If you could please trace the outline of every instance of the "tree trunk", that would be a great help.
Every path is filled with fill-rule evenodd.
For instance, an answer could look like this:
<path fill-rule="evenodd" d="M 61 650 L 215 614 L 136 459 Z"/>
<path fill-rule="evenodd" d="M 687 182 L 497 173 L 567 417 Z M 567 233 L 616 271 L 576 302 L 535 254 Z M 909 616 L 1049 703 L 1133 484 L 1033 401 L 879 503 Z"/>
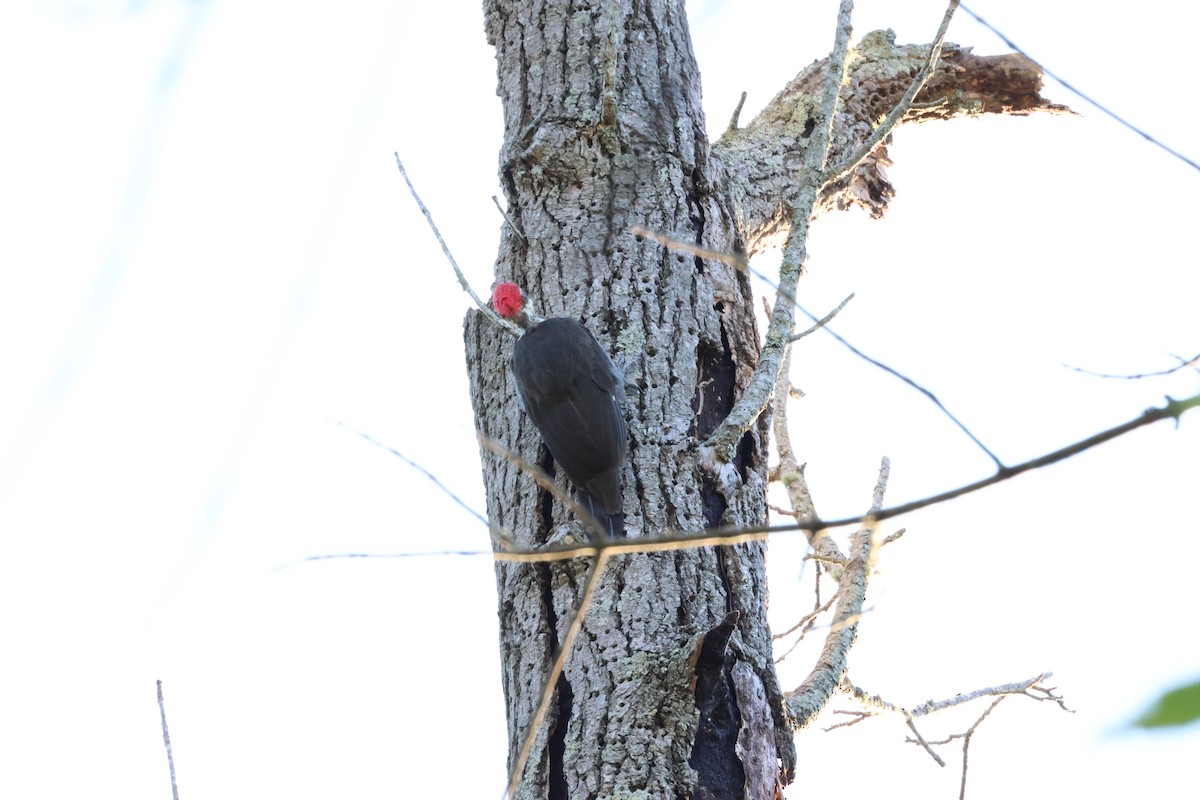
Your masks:
<path fill-rule="evenodd" d="M 766 521 L 767 415 L 758 416 L 730 457 L 740 485 L 717 484 L 700 448 L 750 380 L 760 350 L 747 274 L 720 262 L 681 255 L 628 233 L 637 224 L 718 252 L 754 252 L 787 227 L 788 187 L 808 136 L 803 126 L 815 111 L 806 70 L 751 125 L 710 147 L 700 102 L 700 82 L 681 2 L 636 0 L 632 3 L 486 0 L 486 34 L 496 49 L 505 129 L 499 169 L 513 226 L 505 226 L 496 268 L 497 278 L 522 284 L 538 314 L 579 318 L 627 369 L 630 451 L 624 474 L 626 527 L 631 537 L 725 526 L 759 526 Z M 794 775 L 793 725 L 774 671 L 766 612 L 765 545 L 752 544 L 613 557 L 596 593 L 522 777 L 518 797 L 770 798 Z M 588 563 L 581 559 L 546 564 L 497 563 L 501 651 L 511 766 L 532 719 L 553 654 L 575 609 Z M 509 367 L 512 338 L 482 315 L 471 311 L 465 322 L 466 357 L 478 430 L 553 473 L 553 465 L 532 423 L 518 409 Z M 567 510 L 509 462 L 484 450 L 482 457 L 490 518 L 523 547 L 538 547 L 570 525 Z M 897 99 L 911 76 L 908 64 L 896 63 L 891 85 L 870 87 L 870 102 L 845 101 L 834 139 L 846 153 L 870 132 L 875 107 Z M 826 196 L 826 205 L 858 201 L 880 212 L 891 190 L 878 167 L 881 154 Z M 970 105 L 950 103 L 939 114 L 963 113 Z"/>

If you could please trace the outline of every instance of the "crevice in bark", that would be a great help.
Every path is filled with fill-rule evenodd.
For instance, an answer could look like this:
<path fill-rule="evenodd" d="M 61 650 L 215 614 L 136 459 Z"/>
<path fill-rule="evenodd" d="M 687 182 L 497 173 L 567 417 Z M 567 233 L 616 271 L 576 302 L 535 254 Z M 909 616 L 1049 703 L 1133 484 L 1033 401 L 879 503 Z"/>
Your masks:
<path fill-rule="evenodd" d="M 539 501 L 539 514 L 541 526 L 537 537 L 539 541 L 545 541 L 554 526 L 553 515 L 554 496 L 549 492 L 539 487 L 538 491 Z M 555 473 L 553 459 L 546 448 L 542 447 L 543 458 L 538 466 L 552 479 Z"/>
<path fill-rule="evenodd" d="M 720 528 L 723 516 L 728 507 L 724 494 L 718 489 L 710 479 L 706 478 L 702 482 L 701 498 L 706 528 Z"/>
<path fill-rule="evenodd" d="M 740 800 L 744 795 L 746 777 L 743 764 L 736 754 L 736 743 L 743 724 L 732 680 L 732 670 L 736 660 L 727 648 L 741 614 L 735 611 L 728 614 L 720 624 L 705 634 L 698 646 L 695 664 L 695 697 L 699 718 L 689 764 L 697 772 L 698 778 L 693 797 L 697 800 Z"/>
<path fill-rule="evenodd" d="M 698 346 L 698 384 L 693 403 L 695 434 L 698 440 L 704 440 L 724 418 L 732 406 L 736 383 L 736 367 L 730 353 L 728 338 L 722 327 L 720 347 L 701 340 Z M 704 479 L 701 496 L 706 528 L 720 527 L 728 503 L 726 497 L 710 480 Z M 723 303 L 718 302 L 714 308 L 719 313 L 723 313 Z"/>
<path fill-rule="evenodd" d="M 569 684 L 564 675 L 560 675 L 557 684 L 557 718 L 548 743 L 549 772 L 548 777 L 548 800 L 568 800 L 569 796 L 564 767 L 565 744 L 568 721 L 570 717 L 573 700 L 573 693 Z"/>
<path fill-rule="evenodd" d="M 548 797 L 554 800 L 567 800 L 568 792 L 564 764 L 566 732 L 572 709 L 573 693 L 565 675 L 560 675 L 556 686 L 557 696 L 556 713 L 547 715 L 546 723 L 549 727 L 547 746 L 548 770 L 547 782 Z M 539 565 L 542 582 L 542 601 L 546 610 L 548 637 L 547 664 L 559 649 L 558 620 L 553 598 L 553 566 L 549 564 Z M 550 493 L 544 493 L 548 498 Z"/>
<path fill-rule="evenodd" d="M 698 383 L 693 405 L 695 416 L 695 432 L 698 439 L 705 440 L 724 418 L 732 406 L 736 376 L 736 367 L 731 356 L 727 336 L 722 328 L 720 348 L 702 340 L 698 347 Z M 718 302 L 713 308 L 719 313 L 724 312 L 724 303 Z"/>
<path fill-rule="evenodd" d="M 729 580 L 726 556 L 726 548 L 719 546 L 716 550 L 716 557 L 718 573 L 725 597 L 725 609 L 727 613 L 735 611 L 735 596 Z"/>

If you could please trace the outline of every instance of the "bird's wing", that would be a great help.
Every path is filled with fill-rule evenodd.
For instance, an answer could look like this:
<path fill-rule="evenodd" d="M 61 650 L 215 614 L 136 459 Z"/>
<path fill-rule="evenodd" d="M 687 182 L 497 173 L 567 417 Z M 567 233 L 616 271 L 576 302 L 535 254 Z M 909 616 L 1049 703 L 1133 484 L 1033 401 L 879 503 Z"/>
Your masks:
<path fill-rule="evenodd" d="M 542 323 L 518 340 L 513 354 L 513 373 L 526 412 L 537 426 L 553 456 L 576 484 L 586 485 L 594 476 L 621 467 L 627 451 L 627 432 L 622 405 L 623 385 L 616 377 L 608 356 L 587 329 L 573 320 L 553 318 Z"/>

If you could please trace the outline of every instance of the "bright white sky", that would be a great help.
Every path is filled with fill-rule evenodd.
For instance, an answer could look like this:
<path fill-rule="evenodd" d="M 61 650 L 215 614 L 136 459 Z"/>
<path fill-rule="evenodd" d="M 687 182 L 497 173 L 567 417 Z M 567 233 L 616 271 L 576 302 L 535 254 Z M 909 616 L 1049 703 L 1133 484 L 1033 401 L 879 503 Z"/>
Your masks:
<path fill-rule="evenodd" d="M 163 679 L 183 798 L 442 797 L 499 797 L 505 749 L 491 565 L 484 556 L 318 562 L 278 569 L 313 554 L 487 548 L 486 531 L 415 471 L 336 424 L 357 427 L 424 465 L 475 508 L 484 508 L 460 343 L 464 297 L 395 171 L 397 149 L 478 291 L 488 290 L 501 221 L 492 205 L 501 117 L 479 3 L 9 2 L 0 11 L 0 461 L 0 628 L 5 676 L 0 682 L 0 797 L 165 797 L 168 787 L 153 681 Z M 1195 372 L 1147 382 L 1103 381 L 1064 370 L 1064 362 L 1106 372 L 1152 372 L 1200 349 L 1194 233 L 1200 177 L 1051 83 L 1047 93 L 1085 117 L 961 121 L 902 130 L 891 150 L 899 195 L 881 224 L 853 212 L 819 220 L 801 301 L 819 312 L 858 292 L 835 326 L 861 348 L 924 383 L 1010 463 L 1050 450 L 1198 388 Z M 1160 690 L 1200 676 L 1194 572 L 1200 553 L 1196 514 L 1200 422 L 1188 416 L 1178 431 L 1165 422 L 1053 468 L 899 522 L 909 533 L 885 551 L 871 614 L 863 622 L 850 674 L 862 686 L 907 706 L 1051 670 L 1074 715 L 1018 698 L 1004 702 L 971 745 L 971 798 L 1174 796 L 1193 781 L 1198 732 L 1143 735 L 1122 729 Z M 794 433 L 822 514 L 840 517 L 866 508 L 880 456 L 891 456 L 893 503 L 988 475 L 990 463 L 923 398 L 818 336 L 795 353 Z M 1192 4 L 1122 5 L 1085 17 L 1080 4 L 978 0 L 977 10 L 1049 66 L 1196 159 L 1193 49 L 1177 45 L 1200 21 Z M 787 79 L 829 47 L 835 2 L 689 2 L 711 132 L 723 128 L 743 88 L 748 121 Z M 944 770 L 906 743 L 900 721 L 882 718 L 846 731 L 804 731 L 799 740 L 805 795 L 845 788 L 848 773 L 867 795 L 956 797 L 957 752 Z M 860 2 L 855 34 L 892 26 L 901 42 L 928 41 L 944 10 L 937 0 Z M 802 552 L 795 538 L 772 543 L 772 611 L 781 629 L 807 610 L 810 594 L 796 582 Z M 964 15 L 950 36 L 987 54 L 1004 48 Z M 811 660 L 798 654 L 783 679 L 794 686 Z M 930 739 L 963 727 L 927 723 Z"/>

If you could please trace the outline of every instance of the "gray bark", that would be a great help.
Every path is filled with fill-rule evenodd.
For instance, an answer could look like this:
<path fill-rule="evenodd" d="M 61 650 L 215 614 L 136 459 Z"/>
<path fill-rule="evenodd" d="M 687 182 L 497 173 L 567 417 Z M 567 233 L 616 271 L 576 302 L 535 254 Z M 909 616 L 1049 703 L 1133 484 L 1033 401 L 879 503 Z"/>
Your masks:
<path fill-rule="evenodd" d="M 760 346 L 747 276 L 728 265 L 673 253 L 627 233 L 636 224 L 718 251 L 759 250 L 788 213 L 788 186 L 805 141 L 786 127 L 800 119 L 810 86 L 803 72 L 753 124 L 710 147 L 700 104 L 700 82 L 681 2 L 640 0 L 631 3 L 486 0 L 486 35 L 496 49 L 505 130 L 499 170 L 511 218 L 525 236 L 506 228 L 496 265 L 497 280 L 514 280 L 525 288 L 539 314 L 580 318 L 614 357 L 627 361 L 630 454 L 624 475 L 626 524 L 630 536 L 761 524 L 766 520 L 767 415 L 748 429 L 733 460 L 741 486 L 726 496 L 704 469 L 699 445 L 720 422 L 749 380 Z M 792 723 L 773 669 L 766 611 L 765 546 L 747 545 L 614 557 L 588 612 L 518 790 L 518 797 L 769 797 L 793 776 Z M 530 723 L 554 650 L 574 610 L 586 563 L 496 564 L 503 683 L 508 713 L 510 764 Z M 508 366 L 512 339 L 482 315 L 471 311 L 465 322 L 465 350 L 477 428 L 532 462 L 551 466 L 539 435 L 518 409 Z M 536 547 L 571 524 L 563 506 L 503 458 L 481 452 L 490 518 L 525 547 Z M 869 132 L 872 109 L 905 91 L 906 67 L 898 64 L 861 103 L 847 101 L 836 123 L 839 146 L 848 151 Z M 867 192 L 874 202 L 886 202 L 886 192 Z"/>

